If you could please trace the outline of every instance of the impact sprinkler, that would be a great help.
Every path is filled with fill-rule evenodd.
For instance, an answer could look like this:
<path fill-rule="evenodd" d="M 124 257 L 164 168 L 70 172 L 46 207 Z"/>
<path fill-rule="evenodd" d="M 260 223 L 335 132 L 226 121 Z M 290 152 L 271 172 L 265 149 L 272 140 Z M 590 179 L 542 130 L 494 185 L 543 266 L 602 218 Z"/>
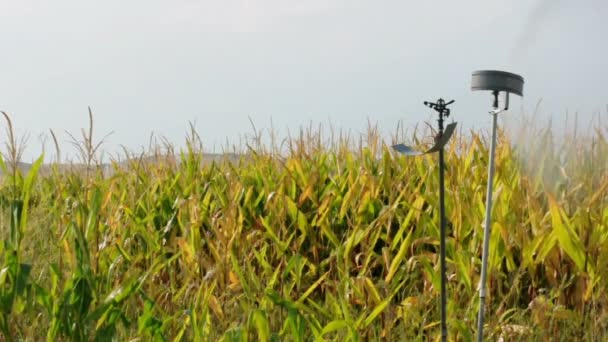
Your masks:
<path fill-rule="evenodd" d="M 489 70 L 472 72 L 472 79 L 471 88 L 473 91 L 480 90 L 488 90 L 492 92 L 493 96 L 493 110 L 489 112 L 492 116 L 492 136 L 488 169 L 488 178 L 486 200 L 486 208 L 484 230 L 481 277 L 479 287 L 480 304 L 478 315 L 478 322 L 477 341 L 483 341 L 484 309 L 486 293 L 485 285 L 487 276 L 488 256 L 490 233 L 493 185 L 495 166 L 494 156 L 495 154 L 497 123 L 497 115 L 503 111 L 508 110 L 510 92 L 523 97 L 523 86 L 524 82 L 523 77 L 509 72 Z M 505 93 L 504 108 L 499 108 L 499 95 L 500 91 Z"/>
<path fill-rule="evenodd" d="M 446 298 L 446 276 L 445 247 L 446 225 L 444 197 L 445 192 L 444 185 L 444 147 L 452 135 L 456 126 L 455 122 L 448 124 L 445 130 L 443 125 L 444 121 L 450 114 L 450 110 L 446 107 L 454 102 L 454 100 L 447 102 L 440 98 L 436 103 L 424 102 L 425 105 L 437 111 L 439 115 L 438 124 L 438 132 L 433 146 L 425 152 L 416 151 L 411 147 L 401 144 L 392 146 L 393 149 L 400 153 L 410 156 L 422 155 L 430 153 L 439 152 L 439 180 L 440 232 L 440 252 L 441 286 L 441 340 L 445 342 L 447 338 Z"/>

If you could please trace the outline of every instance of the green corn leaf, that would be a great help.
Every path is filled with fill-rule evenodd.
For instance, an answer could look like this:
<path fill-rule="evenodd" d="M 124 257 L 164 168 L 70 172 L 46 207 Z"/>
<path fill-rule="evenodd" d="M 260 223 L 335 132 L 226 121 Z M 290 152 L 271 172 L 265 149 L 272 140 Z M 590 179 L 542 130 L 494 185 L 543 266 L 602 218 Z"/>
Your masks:
<path fill-rule="evenodd" d="M 258 341 L 270 341 L 270 337 L 271 335 L 269 322 L 266 315 L 263 311 L 259 310 L 254 310 L 253 315 L 253 321 L 258 335 Z"/>
<path fill-rule="evenodd" d="M 33 185 L 38 174 L 41 165 L 43 161 L 43 156 L 40 156 L 32 165 L 24 181 L 22 191 L 23 207 L 21 211 L 20 228 L 22 234 L 25 230 L 27 225 L 28 212 L 30 199 Z"/>
<path fill-rule="evenodd" d="M 346 321 L 342 320 L 336 320 L 329 322 L 322 330 L 322 335 L 342 329 L 347 328 L 348 328 L 348 324 Z"/>

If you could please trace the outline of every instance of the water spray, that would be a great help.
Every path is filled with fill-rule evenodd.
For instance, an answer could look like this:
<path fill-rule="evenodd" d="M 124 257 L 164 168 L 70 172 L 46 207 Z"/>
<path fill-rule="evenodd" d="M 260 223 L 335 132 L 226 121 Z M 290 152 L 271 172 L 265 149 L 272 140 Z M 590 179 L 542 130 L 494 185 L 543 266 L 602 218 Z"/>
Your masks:
<path fill-rule="evenodd" d="M 486 198 L 486 208 L 484 230 L 481 277 L 479 287 L 480 304 L 478 315 L 478 322 L 477 341 L 481 342 L 483 338 L 484 310 L 486 291 L 485 285 L 487 276 L 488 256 L 490 234 L 491 222 L 492 198 L 495 167 L 495 159 L 494 161 L 496 143 L 497 119 L 498 114 L 503 111 L 508 110 L 510 92 L 523 97 L 523 86 L 524 82 L 523 77 L 509 72 L 489 70 L 473 72 L 472 77 L 471 88 L 473 91 L 480 90 L 488 90 L 492 92 L 493 98 L 493 110 L 489 112 L 492 116 L 492 136 L 488 169 L 488 178 Z M 500 108 L 499 103 L 499 92 L 505 92 L 504 108 Z"/>
<path fill-rule="evenodd" d="M 430 153 L 439 152 L 439 185 L 440 227 L 440 261 L 441 283 L 441 340 L 444 342 L 447 340 L 446 288 L 446 266 L 445 245 L 446 227 L 445 206 L 444 171 L 445 167 L 444 162 L 444 147 L 447 143 L 452 135 L 456 126 L 455 122 L 448 124 L 444 132 L 444 119 L 450 115 L 450 110 L 446 107 L 454 102 L 454 100 L 446 102 L 441 98 L 435 103 L 425 101 L 424 104 L 438 112 L 438 133 L 435 139 L 435 143 L 431 148 L 424 152 L 417 151 L 411 147 L 401 144 L 392 146 L 393 149 L 400 153 L 410 156 L 422 155 Z"/>

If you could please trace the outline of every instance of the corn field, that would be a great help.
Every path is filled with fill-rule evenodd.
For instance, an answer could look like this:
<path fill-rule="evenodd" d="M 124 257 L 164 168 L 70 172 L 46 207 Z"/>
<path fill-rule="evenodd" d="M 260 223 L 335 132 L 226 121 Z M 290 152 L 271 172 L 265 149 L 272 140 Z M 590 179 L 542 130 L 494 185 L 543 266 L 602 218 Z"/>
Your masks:
<path fill-rule="evenodd" d="M 140 157 L 125 151 L 124 161 L 113 161 L 111 171 L 96 165 L 92 129 L 75 142 L 84 158 L 80 168 L 67 169 L 38 159 L 26 173 L 18 168 L 19 144 L 10 131 L 8 148 L 1 160 L 0 211 L 0 331 L 4 340 L 275 341 L 370 341 L 439 340 L 439 237 L 437 157 L 406 158 L 395 154 L 372 128 L 361 140 L 341 136 L 326 143 L 319 132 L 310 131 L 284 141 L 281 149 L 254 143 L 238 159 L 206 160 L 197 134 L 188 134 L 185 148 L 177 152 L 169 146 L 161 146 Z M 565 137 L 567 143 L 558 144 L 551 128 L 536 131 L 526 146 L 512 145 L 512 139 L 501 131 L 496 156 L 496 172 L 485 331 L 487 340 L 602 340 L 608 338 L 608 141 L 604 126 L 583 137 Z M 446 212 L 449 223 L 447 245 L 449 339 L 467 342 L 475 337 L 489 139 L 484 132 L 459 132 L 446 148 Z"/>

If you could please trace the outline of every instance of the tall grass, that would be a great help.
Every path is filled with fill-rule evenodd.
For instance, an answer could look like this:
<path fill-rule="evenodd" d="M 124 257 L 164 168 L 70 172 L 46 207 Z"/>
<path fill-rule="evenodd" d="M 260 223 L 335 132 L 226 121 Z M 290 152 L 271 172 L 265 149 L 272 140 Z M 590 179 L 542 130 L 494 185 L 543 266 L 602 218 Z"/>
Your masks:
<path fill-rule="evenodd" d="M 208 160 L 193 128 L 183 150 L 177 152 L 169 145 L 152 147 L 148 156 L 125 153 L 123 162 L 114 161 L 111 174 L 96 166 L 99 145 L 92 140 L 92 122 L 79 144 L 85 169 L 54 167 L 37 178 L 42 158 L 25 174 L 12 164 L 17 146 L 10 144 L 0 163 L 3 173 L 0 195 L 1 268 L 0 273 L 0 330 L 4 339 L 55 340 L 222 340 L 226 341 L 393 340 L 435 340 L 439 337 L 438 184 L 434 157 L 408 159 L 393 155 L 373 128 L 358 144 L 346 136 L 334 137 L 328 145 L 313 129 L 267 148 L 253 143 L 239 160 Z M 525 149 L 512 145 L 502 133 L 497 150 L 497 171 L 490 258 L 486 338 L 513 340 L 602 340 L 608 335 L 607 283 L 608 265 L 608 146 L 605 127 L 598 127 L 591 136 L 592 144 L 570 144 L 563 148 L 533 148 L 550 144 L 553 131 L 544 129 Z M 447 244 L 449 335 L 456 340 L 471 340 L 474 334 L 478 299 L 476 289 L 479 278 L 487 160 L 487 136 L 473 132 L 453 138 L 446 155 L 446 210 L 450 224 Z"/>

